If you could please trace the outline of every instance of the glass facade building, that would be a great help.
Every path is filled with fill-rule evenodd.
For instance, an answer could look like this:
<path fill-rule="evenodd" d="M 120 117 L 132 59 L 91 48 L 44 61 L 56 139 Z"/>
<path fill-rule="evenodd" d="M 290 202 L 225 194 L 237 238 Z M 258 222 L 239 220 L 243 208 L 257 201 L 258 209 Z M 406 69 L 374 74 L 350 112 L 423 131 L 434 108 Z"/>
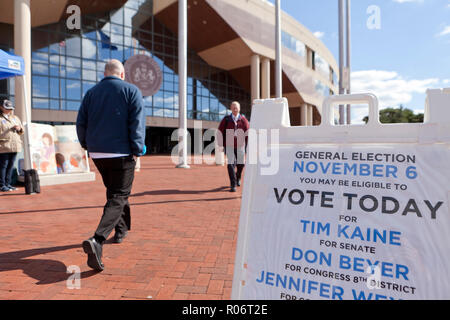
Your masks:
<path fill-rule="evenodd" d="M 307 64 L 307 59 L 305 59 L 307 54 L 307 46 L 301 41 L 292 35 L 285 31 L 282 31 L 281 40 L 283 46 L 296 54 L 302 58 Z M 330 79 L 333 84 L 337 84 L 337 79 L 336 75 L 334 71 L 326 60 L 321 57 L 317 52 L 312 51 L 312 68 L 318 71 L 321 75 L 327 79 Z M 316 78 L 315 83 L 315 89 L 317 93 L 326 97 L 333 93 L 333 90 L 330 88 L 320 80 Z"/>
<path fill-rule="evenodd" d="M 102 14 L 82 15 L 82 30 L 69 31 L 65 21 L 32 29 L 32 108 L 68 111 L 77 111 L 85 93 L 103 78 L 105 60 L 116 59 L 125 63 L 128 58 L 136 54 L 150 55 L 158 64 L 163 74 L 163 82 L 160 89 L 154 96 L 144 97 L 147 116 L 173 118 L 178 118 L 178 79 L 177 70 L 178 38 L 155 19 L 152 15 L 152 8 L 148 6 L 149 1 L 139 0 L 128 0 L 122 8 Z M 188 84 L 187 115 L 188 119 L 219 121 L 227 114 L 230 103 L 236 100 L 246 107 L 250 102 L 250 95 L 225 71 L 209 66 L 194 51 L 188 50 Z M 13 80 L 5 80 L 0 95 L 13 99 L 14 93 Z M 142 28 L 133 27 L 133 20 L 137 15 L 146 21 Z M 11 52 L 12 44 L 3 44 L 3 49 Z"/>
<path fill-rule="evenodd" d="M 286 31 L 282 31 L 281 40 L 282 45 L 302 57 L 305 57 L 306 53 L 306 45 L 302 42 L 287 32 Z"/>
<path fill-rule="evenodd" d="M 148 143 L 164 145 L 163 150 L 168 150 L 171 144 L 171 133 L 178 125 L 179 112 L 178 91 L 178 68 L 177 1 L 167 0 L 117 0 L 93 2 L 75 0 L 81 11 L 81 29 L 70 28 L 67 22 L 70 15 L 66 10 L 71 1 L 54 12 L 49 11 L 41 15 L 36 5 L 31 4 L 32 19 L 31 24 L 31 104 L 33 121 L 54 124 L 73 124 L 85 93 L 103 79 L 106 60 L 116 59 L 125 63 L 132 55 L 143 54 L 149 56 L 158 64 L 162 74 L 162 83 L 159 91 L 152 96 L 144 97 L 148 126 L 152 128 L 146 133 L 153 136 Z M 274 92 L 274 61 L 269 57 L 270 79 L 254 76 L 262 71 L 262 65 L 252 69 L 250 62 L 254 55 L 259 55 L 262 61 L 273 48 L 273 28 L 258 8 L 272 10 L 270 4 L 260 1 L 231 0 L 222 2 L 204 0 L 191 2 L 188 9 L 187 109 L 188 127 L 191 132 L 195 126 L 193 120 L 203 121 L 203 128 L 216 128 L 220 120 L 230 112 L 228 108 L 232 101 L 240 101 L 243 115 L 251 120 L 251 91 L 257 84 L 261 92 L 253 98 L 269 95 Z M 326 96 L 335 92 L 336 76 L 334 59 L 322 43 L 308 43 L 312 34 L 304 37 L 309 31 L 297 26 L 294 21 L 282 31 L 283 54 L 290 57 L 283 62 L 283 92 L 288 98 L 290 110 L 307 107 L 316 111 L 308 113 L 317 119 L 311 123 L 320 122 L 320 114 L 317 108 Z M 0 22 L 0 49 L 14 53 L 14 20 L 4 18 Z M 8 98 L 14 100 L 14 80 L 0 80 L 0 99 Z M 293 125 L 300 125 L 300 116 L 290 118 Z M 267 87 L 269 92 L 263 94 L 262 89 Z M 14 13 L 14 6 L 6 8 Z"/>

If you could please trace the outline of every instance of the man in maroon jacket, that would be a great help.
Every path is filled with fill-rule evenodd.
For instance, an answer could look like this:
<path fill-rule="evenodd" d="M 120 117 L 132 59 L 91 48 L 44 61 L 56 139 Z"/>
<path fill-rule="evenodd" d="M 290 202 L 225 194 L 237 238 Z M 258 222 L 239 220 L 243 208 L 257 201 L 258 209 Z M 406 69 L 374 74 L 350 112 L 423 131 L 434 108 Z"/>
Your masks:
<path fill-rule="evenodd" d="M 236 186 L 240 186 L 241 175 L 245 165 L 245 151 L 248 140 L 246 134 L 249 128 L 249 123 L 245 117 L 240 114 L 240 103 L 235 101 L 231 103 L 230 109 L 232 114 L 225 117 L 221 122 L 218 129 L 222 135 L 222 137 L 218 139 L 219 146 L 225 147 L 225 151 L 228 159 L 228 165 L 227 167 L 230 180 L 231 192 L 236 192 Z M 237 166 L 237 172 L 235 171 Z"/>

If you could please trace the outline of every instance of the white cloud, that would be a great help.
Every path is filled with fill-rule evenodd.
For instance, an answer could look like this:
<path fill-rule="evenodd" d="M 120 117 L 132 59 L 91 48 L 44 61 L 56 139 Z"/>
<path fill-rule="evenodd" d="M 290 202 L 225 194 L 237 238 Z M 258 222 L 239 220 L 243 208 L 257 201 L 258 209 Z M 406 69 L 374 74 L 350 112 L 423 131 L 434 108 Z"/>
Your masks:
<path fill-rule="evenodd" d="M 164 98 L 162 97 L 155 97 L 153 98 L 155 103 L 155 105 L 172 105 L 176 108 L 177 108 L 179 104 L 178 99 L 178 95 L 173 94 L 175 95 L 167 97 Z M 150 96 L 148 99 L 151 99 Z M 148 101 L 150 100 L 146 100 Z"/>
<path fill-rule="evenodd" d="M 83 58 L 94 59 L 95 59 L 97 47 L 96 48 L 96 43 L 90 39 L 83 38 L 82 41 L 82 52 Z"/>
<path fill-rule="evenodd" d="M 423 0 L 393 0 L 394 2 L 401 3 L 422 3 L 425 1 Z"/>
<path fill-rule="evenodd" d="M 70 89 L 80 88 L 81 86 L 80 82 L 74 82 L 66 86 L 69 90 Z"/>
<path fill-rule="evenodd" d="M 33 63 L 33 64 L 32 68 L 34 73 L 35 72 L 42 74 L 47 74 L 48 72 L 48 65 Z"/>
<path fill-rule="evenodd" d="M 413 94 L 424 94 L 427 89 L 439 87 L 445 82 L 436 78 L 422 79 L 405 79 L 395 71 L 371 70 L 366 70 L 364 71 L 360 71 L 352 72 L 351 76 L 352 84 L 352 93 L 373 93 L 378 97 L 380 109 L 388 107 L 397 107 L 409 103 L 413 98 Z"/>
<path fill-rule="evenodd" d="M 351 110 L 351 123 L 354 124 L 364 124 L 363 118 L 366 116 L 368 116 L 368 107 L 366 106 L 356 105 L 352 105 Z M 335 115 L 339 115 L 338 110 L 336 110 L 335 113 Z"/>
<path fill-rule="evenodd" d="M 320 39 L 325 35 L 325 33 L 320 31 L 317 31 L 313 33 L 314 36 Z"/>
<path fill-rule="evenodd" d="M 441 37 L 446 35 L 450 35 L 450 25 L 446 26 L 445 26 L 443 30 L 440 33 L 436 34 L 436 37 Z"/>

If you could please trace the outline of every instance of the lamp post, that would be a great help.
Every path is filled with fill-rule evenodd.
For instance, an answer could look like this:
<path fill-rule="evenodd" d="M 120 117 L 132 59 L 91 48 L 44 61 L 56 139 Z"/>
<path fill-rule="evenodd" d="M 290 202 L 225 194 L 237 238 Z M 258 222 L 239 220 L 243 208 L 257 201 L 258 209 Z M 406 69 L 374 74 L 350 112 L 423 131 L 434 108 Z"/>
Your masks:
<path fill-rule="evenodd" d="M 338 0 L 339 2 L 338 6 L 339 24 L 339 71 L 340 75 L 339 80 L 339 94 L 341 95 L 345 93 L 344 86 L 344 0 Z M 339 105 L 339 124 L 342 125 L 344 124 L 344 105 Z"/>
<path fill-rule="evenodd" d="M 275 31 L 276 37 L 275 36 L 276 46 L 276 52 L 275 73 L 275 94 L 276 98 L 282 98 L 282 63 L 281 40 L 281 19 L 280 0 L 276 0 L 275 2 L 276 4 L 275 9 L 276 15 L 276 33 Z"/>
<path fill-rule="evenodd" d="M 179 128 L 178 132 L 179 144 L 178 143 L 179 148 L 178 152 L 179 158 L 179 163 L 176 168 L 190 168 L 187 162 L 187 115 L 186 111 L 187 91 L 187 0 L 179 0 L 178 7 L 178 50 L 179 96 Z"/>
<path fill-rule="evenodd" d="M 346 66 L 348 78 L 347 81 L 347 94 L 351 94 L 351 38 L 351 15 L 350 0 L 346 0 Z M 349 103 L 346 108 L 346 114 L 347 124 L 351 124 L 351 106 Z"/>

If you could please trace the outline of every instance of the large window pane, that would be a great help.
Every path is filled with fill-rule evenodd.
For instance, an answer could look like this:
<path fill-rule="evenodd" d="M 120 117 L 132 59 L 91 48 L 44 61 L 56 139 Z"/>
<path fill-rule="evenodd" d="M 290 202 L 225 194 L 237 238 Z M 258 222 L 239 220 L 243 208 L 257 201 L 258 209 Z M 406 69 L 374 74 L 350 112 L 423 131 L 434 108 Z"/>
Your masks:
<path fill-rule="evenodd" d="M 108 47 L 107 47 L 101 42 L 97 42 L 97 44 L 98 56 L 100 60 L 109 60 L 110 58 L 110 51 Z M 106 48 L 103 48 L 104 45 Z"/>
<path fill-rule="evenodd" d="M 143 98 L 145 107 L 147 108 L 151 108 L 153 105 L 153 97 L 151 96 L 147 96 L 149 97 L 145 97 Z"/>
<path fill-rule="evenodd" d="M 50 97 L 59 99 L 61 95 L 61 91 L 60 93 L 61 88 L 59 86 L 59 79 L 57 78 L 52 77 L 51 79 L 50 77 Z"/>
<path fill-rule="evenodd" d="M 173 92 L 164 92 L 164 107 L 166 108 L 175 109 L 173 108 L 178 108 L 178 95 L 177 95 Z"/>
<path fill-rule="evenodd" d="M 49 69 L 48 64 L 34 63 L 33 62 L 32 69 L 33 74 L 46 75 L 50 74 L 49 73 Z"/>
<path fill-rule="evenodd" d="M 124 21 L 123 20 L 123 10 L 121 9 L 111 14 L 111 22 L 116 24 L 120 24 L 122 25 Z"/>
<path fill-rule="evenodd" d="M 42 97 L 47 98 L 49 95 L 49 78 L 47 77 L 33 76 L 32 79 L 32 84 L 33 96 L 36 97 Z"/>
<path fill-rule="evenodd" d="M 67 83 L 66 79 L 62 78 L 61 80 L 60 78 L 60 91 L 61 95 L 60 97 L 61 99 L 65 99 L 66 97 L 66 81 Z"/>
<path fill-rule="evenodd" d="M 82 43 L 83 58 L 91 59 L 95 59 L 96 57 L 97 50 L 96 49 L 96 41 L 94 41 L 90 39 L 83 38 Z"/>
<path fill-rule="evenodd" d="M 81 70 L 78 68 L 67 67 L 66 69 L 67 75 L 66 73 L 67 78 L 77 79 L 81 79 Z"/>
<path fill-rule="evenodd" d="M 164 117 L 168 117 L 173 118 L 174 116 L 174 110 L 172 109 L 164 109 Z"/>
<path fill-rule="evenodd" d="M 48 63 L 48 57 L 49 57 L 47 53 L 37 52 L 33 52 L 32 55 L 32 62 L 37 62 Z"/>
<path fill-rule="evenodd" d="M 201 102 L 201 110 L 204 112 L 209 112 L 210 109 L 209 98 L 205 97 L 202 97 Z"/>
<path fill-rule="evenodd" d="M 175 91 L 175 88 L 173 82 L 170 82 L 164 81 L 164 90 L 171 91 Z"/>
<path fill-rule="evenodd" d="M 115 44 L 114 45 L 114 50 L 112 50 L 110 51 L 111 59 L 116 59 L 120 61 L 123 61 L 124 50 L 123 46 Z"/>
<path fill-rule="evenodd" d="M 65 44 L 66 42 L 66 53 L 68 56 L 79 57 L 81 56 L 81 38 L 77 36 L 77 37 L 66 39 Z"/>
<path fill-rule="evenodd" d="M 210 99 L 210 112 L 218 113 L 219 109 L 218 111 L 219 102 L 217 98 L 214 97 Z"/>
<path fill-rule="evenodd" d="M 83 84 L 83 97 L 87 92 L 87 91 L 94 87 L 97 84 L 94 82 L 90 82 L 84 81 Z"/>
<path fill-rule="evenodd" d="M 83 70 L 83 80 L 97 81 L 96 80 L 96 71 L 90 70 L 89 70 L 85 69 L 87 70 Z"/>
<path fill-rule="evenodd" d="M 32 53 L 33 61 L 33 96 L 36 101 L 36 107 L 77 111 L 85 93 L 103 78 L 105 61 L 112 58 L 124 61 L 136 54 L 145 54 L 152 57 L 158 64 L 163 73 L 163 83 L 158 93 L 151 97 L 145 97 L 146 116 L 178 118 L 178 76 L 173 69 L 177 69 L 177 37 L 157 21 L 152 23 L 150 0 L 128 0 L 122 8 L 106 13 L 97 14 L 83 13 L 83 30 L 81 36 L 75 32 L 67 32 L 62 22 L 54 27 L 42 26 L 33 29 L 33 46 L 36 50 Z M 227 112 L 226 105 L 233 100 L 238 100 L 249 108 L 250 97 L 248 92 L 244 91 L 226 71 L 211 67 L 194 52 L 188 49 L 188 89 L 187 106 L 189 118 L 219 121 Z M 283 33 L 283 43 L 288 43 L 291 50 L 301 54 L 304 47 L 300 41 Z M 137 14 L 144 27 L 132 26 L 133 20 Z M 152 25 L 158 25 L 158 32 L 152 35 Z M 325 88 L 317 88 L 324 92 Z"/>
<path fill-rule="evenodd" d="M 59 110 L 60 108 L 59 100 L 51 99 L 50 102 L 50 109 L 53 110 Z"/>
<path fill-rule="evenodd" d="M 314 63 L 316 70 L 317 70 L 323 74 L 327 79 L 329 79 L 329 75 L 330 69 L 329 65 L 319 54 L 315 53 L 314 58 Z"/>
<path fill-rule="evenodd" d="M 132 19 L 134 15 L 135 15 L 137 11 L 134 10 L 129 8 L 125 8 L 124 11 L 124 25 L 130 27 L 132 26 Z M 130 2 L 129 0 L 128 2 Z"/>
<path fill-rule="evenodd" d="M 81 66 L 81 60 L 77 58 L 73 58 L 69 57 L 66 60 L 66 65 L 69 67 L 76 68 L 80 68 Z"/>
<path fill-rule="evenodd" d="M 48 99 L 38 98 L 33 98 L 33 108 L 38 109 L 49 109 L 50 105 L 49 106 L 49 101 Z"/>
<path fill-rule="evenodd" d="M 164 109 L 162 108 L 154 108 L 153 111 L 153 115 L 157 117 L 163 117 L 164 115 Z"/>
<path fill-rule="evenodd" d="M 164 95 L 162 91 L 160 91 L 154 95 L 153 99 L 154 107 L 164 107 Z"/>
<path fill-rule="evenodd" d="M 95 61 L 85 60 L 83 58 L 82 62 L 83 68 L 84 70 L 88 69 L 89 70 L 94 70 L 95 72 L 97 65 L 96 67 L 96 63 Z"/>
<path fill-rule="evenodd" d="M 78 101 L 67 101 L 66 104 L 66 109 L 69 111 L 78 111 L 80 106 L 80 102 Z"/>
<path fill-rule="evenodd" d="M 187 96 L 187 110 L 192 110 L 193 108 L 193 96 L 189 94 Z"/>
<path fill-rule="evenodd" d="M 73 100 L 81 100 L 81 81 L 67 80 L 67 98 Z"/>

